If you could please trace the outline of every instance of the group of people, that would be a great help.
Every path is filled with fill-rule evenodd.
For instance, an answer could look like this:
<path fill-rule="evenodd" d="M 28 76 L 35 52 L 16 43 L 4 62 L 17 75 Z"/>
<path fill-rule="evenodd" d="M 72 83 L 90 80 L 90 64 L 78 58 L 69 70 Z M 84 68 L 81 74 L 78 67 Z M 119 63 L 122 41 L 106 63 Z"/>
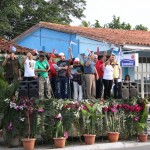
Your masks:
<path fill-rule="evenodd" d="M 60 58 L 58 62 L 55 61 L 57 55 L 51 54 L 46 55 L 43 53 L 39 54 L 38 59 L 34 61 L 32 53 L 27 53 L 22 62 L 24 66 L 24 75 L 23 80 L 26 81 L 39 80 L 39 98 L 41 99 L 54 97 L 60 99 L 65 99 L 72 98 L 73 100 L 92 99 L 94 98 L 99 99 L 103 98 L 107 99 L 111 97 L 111 91 L 113 87 L 113 94 L 114 98 L 121 98 L 121 86 L 120 82 L 118 82 L 121 77 L 121 69 L 120 65 L 116 61 L 115 55 L 112 55 L 108 58 L 105 54 L 101 56 L 96 55 L 92 51 L 88 56 L 84 56 L 82 61 L 78 58 L 72 58 L 72 54 L 69 48 L 70 55 L 70 59 L 66 60 L 64 53 L 59 53 L 58 57 Z M 15 57 L 14 51 L 10 53 L 10 54 L 6 56 L 2 64 L 5 68 L 5 77 L 9 84 L 18 79 L 22 81 L 21 73 L 21 69 L 19 61 Z"/>

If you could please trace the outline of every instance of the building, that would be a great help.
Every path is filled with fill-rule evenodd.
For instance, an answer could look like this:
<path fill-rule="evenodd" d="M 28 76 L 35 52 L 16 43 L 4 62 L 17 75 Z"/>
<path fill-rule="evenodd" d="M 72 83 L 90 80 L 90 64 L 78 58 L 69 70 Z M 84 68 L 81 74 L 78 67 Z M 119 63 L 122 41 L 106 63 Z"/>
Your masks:
<path fill-rule="evenodd" d="M 64 52 L 67 58 L 69 57 L 68 47 L 72 47 L 73 52 L 73 56 L 76 57 L 80 54 L 87 53 L 87 49 L 90 49 L 96 52 L 98 48 L 102 51 L 110 51 L 112 47 L 119 47 L 123 52 L 128 53 L 133 52 L 139 54 L 139 65 L 136 67 L 123 67 L 123 79 L 126 74 L 130 75 L 132 81 L 138 82 L 139 86 L 139 91 L 142 97 L 146 96 L 150 96 L 150 31 L 124 30 L 113 29 L 99 28 L 91 28 L 72 26 L 65 25 L 55 24 L 45 22 L 41 22 L 34 26 L 20 35 L 11 41 L 16 43 L 21 46 L 41 51 L 51 52 L 56 49 L 57 53 Z"/>

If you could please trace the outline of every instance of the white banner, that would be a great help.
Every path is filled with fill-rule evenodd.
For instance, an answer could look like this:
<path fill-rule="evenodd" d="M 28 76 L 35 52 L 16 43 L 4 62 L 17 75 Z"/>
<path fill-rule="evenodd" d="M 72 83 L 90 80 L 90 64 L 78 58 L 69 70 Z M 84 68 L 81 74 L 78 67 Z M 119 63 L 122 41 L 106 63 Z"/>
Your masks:
<path fill-rule="evenodd" d="M 123 67 L 133 67 L 138 66 L 139 61 L 139 57 L 138 53 L 131 53 L 129 54 L 123 54 L 123 55 L 120 59 L 120 66 Z"/>

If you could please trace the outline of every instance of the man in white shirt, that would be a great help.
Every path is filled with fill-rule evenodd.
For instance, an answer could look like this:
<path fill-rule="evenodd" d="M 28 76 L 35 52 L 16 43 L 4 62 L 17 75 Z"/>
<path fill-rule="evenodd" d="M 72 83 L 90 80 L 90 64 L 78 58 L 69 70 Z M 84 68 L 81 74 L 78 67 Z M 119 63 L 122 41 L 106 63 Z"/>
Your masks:
<path fill-rule="evenodd" d="M 34 62 L 33 57 L 31 53 L 27 53 L 27 55 L 25 59 L 23 60 L 24 68 L 24 81 L 30 81 L 35 79 L 35 68 L 34 70 L 35 66 L 35 60 Z"/>

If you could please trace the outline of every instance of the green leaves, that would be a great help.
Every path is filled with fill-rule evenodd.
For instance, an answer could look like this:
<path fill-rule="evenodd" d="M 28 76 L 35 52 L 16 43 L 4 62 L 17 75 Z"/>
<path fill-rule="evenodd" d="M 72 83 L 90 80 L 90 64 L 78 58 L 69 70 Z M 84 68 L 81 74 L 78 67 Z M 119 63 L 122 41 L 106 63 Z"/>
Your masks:
<path fill-rule="evenodd" d="M 31 27 L 32 26 L 42 21 L 55 23 L 68 24 L 72 21 L 71 17 L 75 17 L 79 19 L 84 16 L 83 13 L 86 4 L 85 0 L 73 0 L 75 1 L 69 0 L 65 1 L 59 0 L 52 1 L 38 0 L 1 0 L 0 3 L 0 9 L 1 7 L 0 14 L 0 35 L 3 36 L 7 36 L 8 39 L 11 39 L 20 34 Z"/>

